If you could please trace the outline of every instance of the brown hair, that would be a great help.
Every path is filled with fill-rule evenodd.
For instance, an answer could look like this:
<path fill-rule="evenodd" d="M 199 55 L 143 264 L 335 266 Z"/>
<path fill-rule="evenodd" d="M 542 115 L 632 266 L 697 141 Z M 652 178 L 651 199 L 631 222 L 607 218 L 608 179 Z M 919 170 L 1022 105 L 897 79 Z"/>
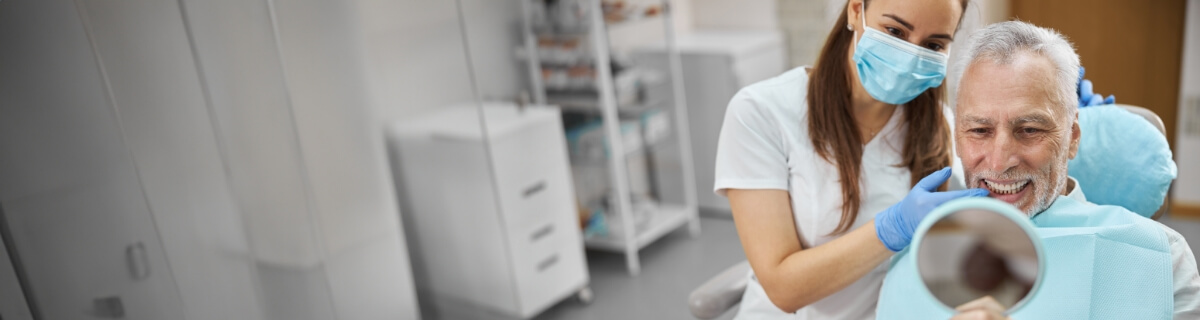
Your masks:
<path fill-rule="evenodd" d="M 842 12 L 830 33 L 815 65 L 807 87 L 808 121 L 809 134 L 815 149 L 819 156 L 835 165 L 838 169 L 843 198 L 841 219 L 837 227 L 831 234 L 839 234 L 850 230 L 855 222 L 861 203 L 861 172 L 863 141 L 851 109 L 851 78 L 847 73 L 849 46 L 854 39 L 854 32 L 846 29 L 848 6 Z M 951 132 L 943 114 L 942 103 L 945 92 L 944 84 L 927 90 L 903 106 L 904 121 L 908 124 L 901 161 L 896 167 L 907 167 L 911 173 L 911 181 L 913 185 L 923 177 L 950 164 L 951 160 Z M 961 0 L 963 16 L 967 7 L 967 0 Z M 867 0 L 863 1 L 864 13 Z"/>

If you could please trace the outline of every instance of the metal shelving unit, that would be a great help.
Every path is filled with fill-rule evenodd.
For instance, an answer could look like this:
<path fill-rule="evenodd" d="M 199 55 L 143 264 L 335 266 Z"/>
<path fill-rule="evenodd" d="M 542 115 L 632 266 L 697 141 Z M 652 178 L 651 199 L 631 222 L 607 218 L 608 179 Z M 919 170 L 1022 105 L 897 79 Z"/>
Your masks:
<path fill-rule="evenodd" d="M 534 25 L 533 10 L 539 0 L 521 0 L 525 17 L 523 25 L 524 46 L 522 55 L 527 63 L 534 100 L 537 104 L 562 104 L 565 111 L 570 110 L 599 113 L 608 150 L 607 165 L 611 188 L 611 203 L 620 220 L 622 233 L 585 238 L 585 244 L 588 249 L 617 252 L 625 254 L 627 268 L 632 276 L 641 272 L 638 251 L 674 230 L 687 225 L 692 236 L 700 233 L 690 137 L 679 52 L 675 46 L 674 29 L 669 1 L 660 1 L 661 12 L 653 17 L 637 17 L 639 21 L 646 19 L 661 19 L 667 51 L 668 77 L 673 80 L 669 89 L 672 105 L 656 100 L 619 106 L 614 80 L 610 43 L 602 0 L 584 0 L 586 15 L 577 28 L 570 30 L 569 34 L 585 37 L 591 49 L 591 54 L 587 55 L 595 74 L 594 83 L 595 97 L 592 101 L 576 97 L 566 103 L 562 100 L 548 99 L 546 84 L 543 78 L 542 61 L 538 55 L 539 35 Z M 629 175 L 625 157 L 632 151 L 626 149 L 621 126 L 622 115 L 651 107 L 670 112 L 673 144 L 678 147 L 678 159 L 682 203 L 657 202 L 635 207 L 632 199 Z M 645 210 L 648 217 L 640 228 L 635 225 L 634 210 Z"/>

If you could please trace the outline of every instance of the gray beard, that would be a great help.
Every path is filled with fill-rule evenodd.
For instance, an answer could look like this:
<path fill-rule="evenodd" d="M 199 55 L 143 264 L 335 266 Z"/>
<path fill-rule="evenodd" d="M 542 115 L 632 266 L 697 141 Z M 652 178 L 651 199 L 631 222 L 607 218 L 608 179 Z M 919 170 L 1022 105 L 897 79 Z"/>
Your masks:
<path fill-rule="evenodd" d="M 1034 204 L 1025 214 L 1031 218 L 1044 211 L 1052 205 L 1059 195 L 1065 194 L 1068 181 L 1067 167 L 1067 163 L 1064 161 L 1054 166 L 1053 171 L 1061 174 L 1053 178 L 1055 180 L 1052 188 L 1047 189 L 1050 192 L 1036 194 Z"/>

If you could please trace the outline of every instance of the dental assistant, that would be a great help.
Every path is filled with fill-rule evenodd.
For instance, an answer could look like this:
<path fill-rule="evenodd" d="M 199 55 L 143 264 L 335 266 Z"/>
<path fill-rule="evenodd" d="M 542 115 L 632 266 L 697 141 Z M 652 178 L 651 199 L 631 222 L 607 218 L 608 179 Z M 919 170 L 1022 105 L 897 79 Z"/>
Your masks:
<path fill-rule="evenodd" d="M 715 192 L 728 197 L 742 246 L 753 271 L 736 317 L 754 319 L 873 319 L 888 257 L 908 246 L 917 223 L 935 206 L 958 197 L 987 195 L 984 189 L 938 192 L 951 175 L 952 151 L 951 132 L 943 85 L 950 45 L 969 1 L 959 0 L 849 0 L 828 37 L 815 66 L 797 68 L 742 89 L 729 104 L 718 143 Z"/>

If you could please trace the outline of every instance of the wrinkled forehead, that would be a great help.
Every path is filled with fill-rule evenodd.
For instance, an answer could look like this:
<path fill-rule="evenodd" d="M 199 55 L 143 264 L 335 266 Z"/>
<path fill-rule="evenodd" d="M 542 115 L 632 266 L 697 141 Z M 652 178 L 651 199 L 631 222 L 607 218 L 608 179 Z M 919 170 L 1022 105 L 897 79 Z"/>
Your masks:
<path fill-rule="evenodd" d="M 1043 123 L 1069 121 L 1071 112 L 1075 107 L 1072 100 L 1065 99 L 1056 80 L 1053 66 L 1049 60 L 1039 55 L 1022 55 L 1006 62 L 998 62 L 983 58 L 968 64 L 960 82 L 955 107 L 955 113 L 960 122 L 967 120 L 995 125 L 1013 122 L 1034 122 Z"/>

